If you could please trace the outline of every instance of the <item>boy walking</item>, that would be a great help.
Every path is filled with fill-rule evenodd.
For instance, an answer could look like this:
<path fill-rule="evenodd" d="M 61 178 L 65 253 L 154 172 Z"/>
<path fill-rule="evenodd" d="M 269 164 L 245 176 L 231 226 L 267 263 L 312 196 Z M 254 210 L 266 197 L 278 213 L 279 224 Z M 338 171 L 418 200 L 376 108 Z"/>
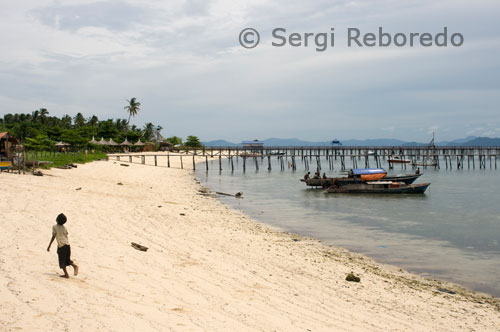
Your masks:
<path fill-rule="evenodd" d="M 67 220 L 66 216 L 62 213 L 57 216 L 56 220 L 57 224 L 53 226 L 52 231 L 52 237 L 49 244 L 47 251 L 50 251 L 50 248 L 55 238 L 57 241 L 58 247 L 57 251 L 59 263 L 60 268 L 64 270 L 64 274 L 59 277 L 69 278 L 69 276 L 66 267 L 70 265 L 73 267 L 75 276 L 78 275 L 78 267 L 71 259 L 71 251 L 68 239 L 68 233 L 64 225 Z"/>

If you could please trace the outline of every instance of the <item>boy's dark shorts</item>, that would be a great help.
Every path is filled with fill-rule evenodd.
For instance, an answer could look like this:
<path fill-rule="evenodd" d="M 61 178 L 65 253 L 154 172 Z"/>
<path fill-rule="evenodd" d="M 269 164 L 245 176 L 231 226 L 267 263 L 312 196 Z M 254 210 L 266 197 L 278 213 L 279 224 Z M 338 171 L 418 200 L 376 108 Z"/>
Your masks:
<path fill-rule="evenodd" d="M 57 252 L 59 261 L 59 265 L 61 269 L 73 264 L 73 263 L 70 258 L 71 254 L 71 250 L 69 245 L 64 245 L 64 246 L 57 249 Z"/>

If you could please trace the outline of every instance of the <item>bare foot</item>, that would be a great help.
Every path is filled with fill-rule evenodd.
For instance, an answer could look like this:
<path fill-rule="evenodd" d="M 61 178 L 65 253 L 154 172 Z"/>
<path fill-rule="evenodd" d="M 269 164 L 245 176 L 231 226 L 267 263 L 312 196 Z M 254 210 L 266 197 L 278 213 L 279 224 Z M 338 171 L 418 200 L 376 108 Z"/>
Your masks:
<path fill-rule="evenodd" d="M 69 275 L 60 275 L 61 278 L 64 278 L 68 279 L 69 277 Z"/>
<path fill-rule="evenodd" d="M 78 274 L 79 269 L 78 265 L 74 265 L 74 276 L 77 276 Z"/>

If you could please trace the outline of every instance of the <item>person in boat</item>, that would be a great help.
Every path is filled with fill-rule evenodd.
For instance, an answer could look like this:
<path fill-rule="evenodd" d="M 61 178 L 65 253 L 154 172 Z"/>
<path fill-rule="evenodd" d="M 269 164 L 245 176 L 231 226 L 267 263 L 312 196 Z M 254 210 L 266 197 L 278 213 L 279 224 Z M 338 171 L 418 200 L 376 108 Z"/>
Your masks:
<path fill-rule="evenodd" d="M 307 172 L 304 176 L 304 180 L 308 180 L 310 177 L 310 172 Z"/>
<path fill-rule="evenodd" d="M 415 173 L 417 175 L 421 174 L 420 173 L 420 170 L 418 166 L 417 169 Z"/>
<path fill-rule="evenodd" d="M 323 179 L 327 179 L 326 173 L 323 173 L 322 178 Z"/>
<path fill-rule="evenodd" d="M 320 174 L 317 170 L 317 172 L 315 172 L 313 179 L 320 179 Z"/>

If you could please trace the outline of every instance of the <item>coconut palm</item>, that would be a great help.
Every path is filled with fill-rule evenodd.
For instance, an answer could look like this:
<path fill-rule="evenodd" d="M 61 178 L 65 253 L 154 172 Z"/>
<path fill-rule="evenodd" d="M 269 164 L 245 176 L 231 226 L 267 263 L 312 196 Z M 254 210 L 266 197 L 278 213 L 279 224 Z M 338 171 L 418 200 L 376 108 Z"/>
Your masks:
<path fill-rule="evenodd" d="M 39 115 L 42 123 L 45 124 L 45 123 L 47 119 L 47 117 L 49 114 L 48 110 L 45 108 L 40 108 Z"/>
<path fill-rule="evenodd" d="M 124 107 L 124 109 L 129 113 L 129 117 L 127 123 L 127 127 L 129 124 L 129 123 L 131 116 L 135 116 L 138 112 L 140 109 L 140 107 L 141 103 L 136 101 L 136 98 L 134 97 L 129 100 L 125 100 L 130 104 Z"/>

